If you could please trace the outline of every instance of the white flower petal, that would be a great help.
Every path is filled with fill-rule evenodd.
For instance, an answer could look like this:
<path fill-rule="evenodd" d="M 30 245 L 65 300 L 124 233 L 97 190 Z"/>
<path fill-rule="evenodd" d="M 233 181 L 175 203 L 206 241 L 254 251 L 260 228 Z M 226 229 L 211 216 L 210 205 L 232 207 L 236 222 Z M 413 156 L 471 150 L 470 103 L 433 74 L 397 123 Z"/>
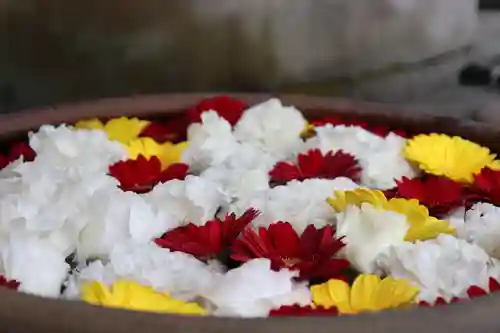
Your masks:
<path fill-rule="evenodd" d="M 390 246 L 404 242 L 404 238 L 409 228 L 409 226 L 404 215 L 395 212 L 382 210 L 376 208 L 369 204 L 364 204 L 360 207 L 354 206 L 348 206 L 345 212 L 338 215 L 337 228 L 337 236 L 345 236 L 345 254 L 347 258 L 356 269 L 363 273 L 375 273 L 377 268 L 376 265 L 376 259 L 378 255 L 386 250 Z"/>

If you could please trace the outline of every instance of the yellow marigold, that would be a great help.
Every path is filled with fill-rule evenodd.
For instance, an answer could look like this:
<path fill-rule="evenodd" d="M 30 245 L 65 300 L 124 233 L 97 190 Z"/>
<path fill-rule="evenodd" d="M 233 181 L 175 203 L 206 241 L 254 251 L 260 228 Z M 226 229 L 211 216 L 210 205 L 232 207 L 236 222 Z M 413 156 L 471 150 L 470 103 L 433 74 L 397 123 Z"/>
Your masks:
<path fill-rule="evenodd" d="M 142 120 L 135 118 L 120 117 L 109 120 L 105 124 L 98 119 L 92 119 L 80 121 L 75 124 L 75 128 L 80 129 L 93 129 L 105 131 L 109 139 L 120 142 L 124 144 L 128 144 L 132 140 L 137 138 L 145 127 L 149 124 L 149 121 Z"/>
<path fill-rule="evenodd" d="M 471 183 L 474 175 L 480 172 L 485 166 L 489 166 L 495 169 L 499 168 L 499 162 L 495 161 L 496 155 L 491 153 L 489 149 L 481 146 L 471 141 L 458 137 L 451 137 L 444 134 L 433 134 L 425 135 L 421 134 L 414 137 L 408 141 L 403 153 L 408 160 L 417 164 L 420 168 L 428 173 L 448 177 L 458 182 Z"/>
<path fill-rule="evenodd" d="M 94 281 L 84 284 L 81 289 L 81 296 L 82 300 L 93 305 L 141 311 L 174 314 L 203 315 L 208 312 L 196 303 L 189 303 L 171 298 L 168 294 L 158 292 L 149 287 L 143 286 L 136 282 L 124 280 L 118 280 L 109 288 L 101 282 Z"/>
<path fill-rule="evenodd" d="M 177 163 L 181 161 L 181 157 L 184 150 L 187 146 L 189 142 L 183 142 L 176 144 L 170 142 L 166 142 L 162 144 L 157 143 L 156 141 L 151 138 L 144 137 L 146 138 L 138 138 L 133 140 L 126 146 L 130 159 L 136 159 L 140 154 L 147 158 L 154 156 L 158 157 L 162 163 L 164 168 L 168 167 L 171 163 Z"/>
<path fill-rule="evenodd" d="M 409 229 L 405 237 L 405 241 L 411 241 L 431 239 L 436 238 L 440 233 L 451 234 L 455 234 L 455 228 L 451 226 L 448 221 L 438 219 L 429 215 L 427 207 L 420 205 L 418 200 L 414 199 L 409 199 L 395 198 L 388 200 L 382 191 L 361 188 L 350 191 L 335 191 L 335 198 L 328 198 L 328 203 L 338 212 L 344 211 L 348 205 L 361 206 L 362 203 L 368 203 L 377 208 L 396 212 L 406 216 Z"/>
<path fill-rule="evenodd" d="M 415 299 L 419 292 L 419 288 L 411 285 L 407 280 L 388 277 L 381 279 L 378 275 L 365 274 L 361 274 L 355 280 L 352 287 L 342 280 L 332 279 L 325 283 L 318 285 L 314 285 L 310 288 L 314 304 L 317 306 L 322 306 L 326 308 L 336 307 L 341 314 L 355 314 L 363 312 L 372 312 L 395 308 L 399 308 L 408 306 L 414 303 Z"/>

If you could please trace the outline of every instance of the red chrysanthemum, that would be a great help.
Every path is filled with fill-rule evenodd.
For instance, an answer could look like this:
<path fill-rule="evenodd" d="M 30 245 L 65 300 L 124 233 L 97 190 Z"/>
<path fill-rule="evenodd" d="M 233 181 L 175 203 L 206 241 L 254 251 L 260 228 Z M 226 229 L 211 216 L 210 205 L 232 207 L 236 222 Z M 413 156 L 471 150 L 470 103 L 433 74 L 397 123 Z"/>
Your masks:
<path fill-rule="evenodd" d="M 0 275 L 0 287 L 3 287 L 14 290 L 17 290 L 20 284 L 18 281 L 14 280 L 10 280 L 6 278 L 2 275 Z"/>
<path fill-rule="evenodd" d="M 407 199 L 417 199 L 422 204 L 426 206 L 429 210 L 430 215 L 437 217 L 442 217 L 452 210 L 461 206 L 464 202 L 464 195 L 462 185 L 448 178 L 430 175 L 424 178 L 419 178 L 409 179 L 403 176 L 402 180 L 396 181 L 397 185 L 393 193 L 386 192 L 391 197 L 401 197 Z"/>
<path fill-rule="evenodd" d="M 235 125 L 241 117 L 244 112 L 248 107 L 247 103 L 244 102 L 238 99 L 223 95 L 205 99 L 201 101 L 195 106 L 188 109 L 188 117 L 191 122 L 201 122 L 201 115 L 203 112 L 212 110 L 217 112 L 221 117 L 228 121 L 231 125 Z"/>
<path fill-rule="evenodd" d="M 182 141 L 186 139 L 188 124 L 189 126 L 189 121 L 186 116 L 175 118 L 165 123 L 152 122 L 145 127 L 141 132 L 139 136 L 142 137 L 148 137 L 154 140 L 159 143 L 172 142 L 176 143 Z"/>
<path fill-rule="evenodd" d="M 35 151 L 27 144 L 23 142 L 19 142 L 11 145 L 8 154 L 4 155 L 0 155 L 0 170 L 4 168 L 12 162 L 18 159 L 22 156 L 24 161 L 32 161 L 35 159 L 36 155 Z"/>
<path fill-rule="evenodd" d="M 266 228 L 259 228 L 258 234 L 251 228 L 244 229 L 242 236 L 233 243 L 231 258 L 237 261 L 246 262 L 255 258 L 268 258 L 271 262 L 272 269 L 276 270 L 287 268 L 300 271 L 299 280 L 338 278 L 344 270 L 348 268 L 349 262 L 343 259 L 333 258 L 345 245 L 341 239 L 335 237 L 335 229 L 330 225 L 318 229 L 313 225 L 309 225 L 300 237 L 289 222 L 277 222 Z"/>
<path fill-rule="evenodd" d="M 303 316 L 337 316 L 339 313 L 336 307 L 329 308 L 325 308 L 321 306 L 311 307 L 313 306 L 307 306 L 294 305 L 290 306 L 283 306 L 278 309 L 270 310 L 269 316 L 273 317 L 280 316 L 290 317 Z"/>
<path fill-rule="evenodd" d="M 269 173 L 272 182 L 281 184 L 293 180 L 301 180 L 313 178 L 334 179 L 338 177 L 345 177 L 353 179 L 355 181 L 359 181 L 359 174 L 361 170 L 355 157 L 340 150 L 335 153 L 331 151 L 324 155 L 319 149 L 312 149 L 305 153 L 298 155 L 298 163 L 294 164 L 289 162 L 278 162 Z"/>
<path fill-rule="evenodd" d="M 161 247 L 176 251 L 184 252 L 193 255 L 202 259 L 207 259 L 215 257 L 232 244 L 246 226 L 254 220 L 260 213 L 254 209 L 248 209 L 244 214 L 238 217 L 233 213 L 226 215 L 223 220 L 217 219 L 209 221 L 204 226 L 198 226 L 191 223 L 187 225 L 172 230 L 166 233 L 160 238 L 156 239 L 155 243 Z"/>
<path fill-rule="evenodd" d="M 162 171 L 162 165 L 160 160 L 155 156 L 148 159 L 141 155 L 137 159 L 133 160 L 120 161 L 109 167 L 109 173 L 120 182 L 120 187 L 125 191 L 130 191 L 138 193 L 145 193 L 150 191 L 156 184 L 166 182 L 175 179 L 184 180 L 187 175 L 189 167 L 187 164 L 179 163 L 172 164 L 166 169 Z"/>
<path fill-rule="evenodd" d="M 403 137 L 407 137 L 407 135 L 404 131 L 396 129 L 392 129 L 384 126 L 370 126 L 367 122 L 361 121 L 350 120 L 346 120 L 336 116 L 327 116 L 322 119 L 310 122 L 315 126 L 323 126 L 329 124 L 336 126 L 340 125 L 349 126 L 356 126 L 360 127 L 377 135 L 385 138 L 388 134 L 392 132 L 398 135 Z"/>
<path fill-rule="evenodd" d="M 483 202 L 489 202 L 495 205 L 500 205 L 500 171 L 496 171 L 489 168 L 483 168 L 480 173 L 474 176 L 474 181 L 468 192 L 468 201 L 471 203 L 482 201 Z"/>

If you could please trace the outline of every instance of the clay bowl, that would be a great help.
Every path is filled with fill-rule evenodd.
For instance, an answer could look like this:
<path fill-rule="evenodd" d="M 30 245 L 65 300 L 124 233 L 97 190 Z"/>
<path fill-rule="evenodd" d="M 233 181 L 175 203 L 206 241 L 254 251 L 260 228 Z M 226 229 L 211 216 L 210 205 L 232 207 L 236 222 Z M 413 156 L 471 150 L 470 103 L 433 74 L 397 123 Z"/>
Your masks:
<path fill-rule="evenodd" d="M 355 316 L 320 318 L 227 319 L 223 318 L 199 318 L 141 313 L 92 307 L 83 303 L 44 299 L 6 290 L 0 290 L 0 332 L 13 333 L 43 332 L 58 333 L 134 333 L 138 332 L 159 333 L 301 333 L 309 332 L 322 333 L 342 332 L 347 333 L 370 332 L 374 333 L 401 332 L 410 333 L 469 332 L 494 333 L 500 332 L 500 295 L 486 296 L 467 302 L 436 308 L 418 308 Z M 295 105 L 309 117 L 332 114 L 365 120 L 374 124 L 387 125 L 406 130 L 411 133 L 437 131 L 461 136 L 485 145 L 500 154 L 500 131 L 490 125 L 444 117 L 411 114 L 389 106 L 360 103 L 336 99 L 285 95 L 280 97 L 284 103 Z M 144 117 L 169 117 L 210 94 L 185 95 L 181 94 L 104 100 L 37 110 L 30 110 L 16 114 L 0 116 L 0 140 L 5 143 L 17 136 L 46 123 L 72 122 L 87 117 L 110 117 L 122 115 L 132 115 Z M 234 95 L 251 103 L 256 103 L 271 97 L 267 95 L 243 95 Z"/>

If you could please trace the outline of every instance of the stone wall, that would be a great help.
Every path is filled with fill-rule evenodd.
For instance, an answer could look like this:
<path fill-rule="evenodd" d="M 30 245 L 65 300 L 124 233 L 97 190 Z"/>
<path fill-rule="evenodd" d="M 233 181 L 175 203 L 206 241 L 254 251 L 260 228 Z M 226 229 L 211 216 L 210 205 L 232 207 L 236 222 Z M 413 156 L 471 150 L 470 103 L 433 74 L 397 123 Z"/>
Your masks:
<path fill-rule="evenodd" d="M 258 91 L 286 90 L 289 85 L 362 77 L 366 72 L 381 70 L 395 65 L 418 62 L 463 47 L 471 42 L 476 22 L 476 4 L 474 0 L 170 0 L 91 0 L 79 1 L 57 0 L 0 0 L 0 110 L 11 109 L 84 98 L 170 91 L 235 90 Z"/>

